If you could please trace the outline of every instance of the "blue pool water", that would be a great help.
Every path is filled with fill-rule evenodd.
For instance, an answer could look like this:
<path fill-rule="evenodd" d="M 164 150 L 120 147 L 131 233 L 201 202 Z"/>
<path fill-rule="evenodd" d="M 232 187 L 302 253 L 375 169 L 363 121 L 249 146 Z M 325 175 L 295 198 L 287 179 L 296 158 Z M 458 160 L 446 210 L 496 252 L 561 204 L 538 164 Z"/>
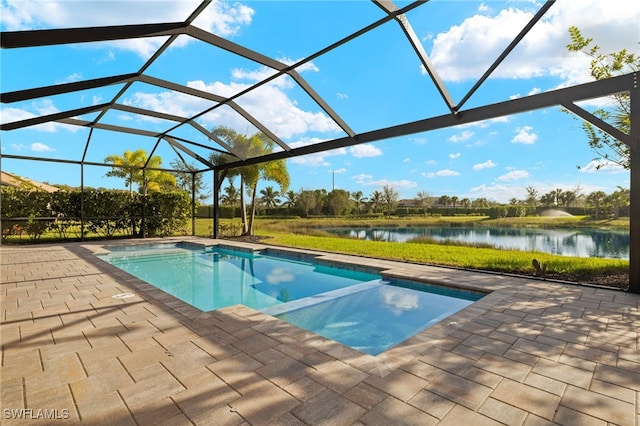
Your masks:
<path fill-rule="evenodd" d="M 204 311 L 208 311 L 238 304 L 242 304 L 258 310 L 294 300 L 380 278 L 377 274 L 348 270 L 278 257 L 220 248 L 207 249 L 165 244 L 137 246 L 138 247 L 109 248 L 110 254 L 101 256 L 104 260 L 195 307 Z"/>
<path fill-rule="evenodd" d="M 99 256 L 119 268 L 203 311 L 208 311 L 238 304 L 245 305 L 369 354 L 376 355 L 390 348 L 479 299 L 483 294 L 422 284 L 382 279 L 380 275 L 258 253 L 238 251 L 219 247 L 205 249 L 171 244 L 156 244 L 151 245 L 108 248 L 111 253 Z"/>
<path fill-rule="evenodd" d="M 482 295 L 478 293 L 394 280 L 378 280 L 361 286 L 350 294 L 338 297 L 282 313 L 276 313 L 277 309 L 271 309 L 278 318 L 371 355 L 379 354 L 480 299 Z"/>

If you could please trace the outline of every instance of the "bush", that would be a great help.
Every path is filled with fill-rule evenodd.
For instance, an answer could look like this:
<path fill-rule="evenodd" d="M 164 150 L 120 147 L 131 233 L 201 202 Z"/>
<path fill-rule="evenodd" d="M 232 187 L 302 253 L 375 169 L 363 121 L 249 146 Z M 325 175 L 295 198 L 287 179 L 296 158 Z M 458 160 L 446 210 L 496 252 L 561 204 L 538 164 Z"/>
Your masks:
<path fill-rule="evenodd" d="M 54 233 L 57 238 L 62 240 L 82 235 L 81 220 L 84 220 L 85 229 L 102 237 L 112 238 L 118 235 L 141 236 L 143 232 L 143 212 L 146 217 L 144 221 L 145 233 L 150 236 L 166 236 L 180 231 L 184 232 L 191 213 L 191 201 L 188 192 L 152 193 L 145 198 L 140 194 L 119 190 L 104 190 L 86 189 L 84 193 L 63 190 L 50 193 L 3 187 L 0 193 L 2 209 L 2 241 L 13 235 L 21 235 L 24 231 L 31 240 L 38 240 L 48 231 Z"/>

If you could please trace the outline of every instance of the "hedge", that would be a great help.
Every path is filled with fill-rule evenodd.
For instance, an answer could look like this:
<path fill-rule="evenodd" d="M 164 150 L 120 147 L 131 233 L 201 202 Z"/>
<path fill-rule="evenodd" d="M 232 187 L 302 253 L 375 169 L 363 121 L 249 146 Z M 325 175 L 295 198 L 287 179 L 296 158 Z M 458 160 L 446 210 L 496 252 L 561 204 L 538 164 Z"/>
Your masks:
<path fill-rule="evenodd" d="M 141 194 L 118 190 L 105 190 L 87 189 L 83 192 L 61 190 L 51 193 L 7 187 L 3 187 L 0 195 L 2 239 L 4 241 L 11 235 L 26 233 L 31 240 L 39 240 L 46 232 L 52 232 L 60 239 L 79 238 L 88 232 L 107 238 L 118 236 L 166 236 L 185 229 L 190 218 L 191 202 L 189 194 L 181 191 L 149 193 L 146 197 Z"/>

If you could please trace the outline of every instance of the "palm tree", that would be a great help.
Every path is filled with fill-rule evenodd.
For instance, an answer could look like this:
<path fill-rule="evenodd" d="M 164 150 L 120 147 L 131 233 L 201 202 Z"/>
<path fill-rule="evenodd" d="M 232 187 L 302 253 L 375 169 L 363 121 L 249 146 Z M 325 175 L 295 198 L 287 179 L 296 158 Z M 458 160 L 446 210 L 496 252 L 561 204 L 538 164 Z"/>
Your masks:
<path fill-rule="evenodd" d="M 240 195 L 239 191 L 234 185 L 233 179 L 232 181 L 231 179 L 229 184 L 224 190 L 224 194 L 221 198 L 221 203 L 230 207 L 235 208 L 237 204 Z"/>
<path fill-rule="evenodd" d="M 242 214 L 243 235 L 252 235 L 256 208 L 257 185 L 260 179 L 275 181 L 280 187 L 280 193 L 286 192 L 290 179 L 286 166 L 285 160 L 277 160 L 270 162 L 240 167 L 232 170 L 224 170 L 222 178 L 240 175 L 240 198 Z M 236 132 L 232 129 L 223 126 L 219 126 L 212 130 L 212 134 L 216 137 L 223 140 L 236 151 L 250 158 L 270 153 L 273 149 L 275 143 L 264 134 L 260 132 L 248 137 Z M 220 165 L 233 161 L 234 157 L 228 154 L 213 154 L 210 159 L 213 164 Z M 248 219 L 245 197 L 245 189 L 251 197 L 251 213 Z"/>
<path fill-rule="evenodd" d="M 594 212 L 595 219 L 599 219 L 601 211 L 601 204 L 605 201 L 606 193 L 602 191 L 594 191 L 587 196 L 586 200 L 589 204 L 593 205 L 595 209 L 595 214 Z"/>
<path fill-rule="evenodd" d="M 287 213 L 288 215 L 290 209 L 295 207 L 298 196 L 293 190 L 288 190 L 284 195 L 285 200 L 282 204 L 283 206 L 287 208 Z"/>
<path fill-rule="evenodd" d="M 450 197 L 446 195 L 442 195 L 441 197 L 440 195 L 438 202 L 441 206 L 446 207 L 448 206 L 451 201 L 451 199 Z"/>
<path fill-rule="evenodd" d="M 451 202 L 454 209 L 456 208 L 459 198 L 456 196 L 452 196 L 450 199 Z"/>
<path fill-rule="evenodd" d="M 141 149 L 134 151 L 126 150 L 122 156 L 115 154 L 105 157 L 104 162 L 113 164 L 116 166 L 123 166 L 121 167 L 113 167 L 110 171 L 106 173 L 106 176 L 111 177 L 116 177 L 125 179 L 125 185 L 129 187 L 130 194 L 132 194 L 132 187 L 133 183 L 139 181 L 142 172 L 141 170 L 146 161 L 146 151 Z"/>
<path fill-rule="evenodd" d="M 359 215 L 360 213 L 360 207 L 366 202 L 367 198 L 363 196 L 363 192 L 361 191 L 356 191 L 351 193 L 351 198 L 355 205 L 357 214 Z"/>
<path fill-rule="evenodd" d="M 369 199 L 371 203 L 371 209 L 375 214 L 377 210 L 381 205 L 383 201 L 383 194 L 377 190 L 373 192 L 369 198 Z"/>
<path fill-rule="evenodd" d="M 390 216 L 392 210 L 395 206 L 397 202 L 399 196 L 398 192 L 389 185 L 384 185 L 382 193 L 383 195 L 383 200 L 386 205 L 386 210 L 387 216 Z"/>
<path fill-rule="evenodd" d="M 468 198 L 464 198 L 460 200 L 461 205 L 466 209 L 468 209 L 471 205 L 471 200 Z"/>
<path fill-rule="evenodd" d="M 556 198 L 555 191 L 551 191 L 551 192 L 545 194 L 540 197 L 540 201 L 544 206 L 549 207 L 553 206 L 555 202 Z"/>
<path fill-rule="evenodd" d="M 271 186 L 268 186 L 260 191 L 261 196 L 260 201 L 266 208 L 272 208 L 276 207 L 279 203 L 277 197 L 281 194 L 277 191 Z"/>
<path fill-rule="evenodd" d="M 417 204 L 422 208 L 424 216 L 426 216 L 427 210 L 431 203 L 430 202 L 430 198 L 431 198 L 429 193 L 425 191 L 419 191 L 416 195 Z"/>
<path fill-rule="evenodd" d="M 104 162 L 113 164 L 115 166 L 105 175 L 111 177 L 116 177 L 125 179 L 125 183 L 129 188 L 130 194 L 132 194 L 132 187 L 135 182 L 139 186 L 139 190 L 143 195 L 147 195 L 148 191 L 159 191 L 166 188 L 176 188 L 176 177 L 170 173 L 151 169 L 159 168 L 162 162 L 161 157 L 157 156 L 147 157 L 146 151 L 142 149 L 134 151 L 126 150 L 122 156 L 115 154 L 105 157 Z M 145 170 L 147 168 L 152 170 Z"/>

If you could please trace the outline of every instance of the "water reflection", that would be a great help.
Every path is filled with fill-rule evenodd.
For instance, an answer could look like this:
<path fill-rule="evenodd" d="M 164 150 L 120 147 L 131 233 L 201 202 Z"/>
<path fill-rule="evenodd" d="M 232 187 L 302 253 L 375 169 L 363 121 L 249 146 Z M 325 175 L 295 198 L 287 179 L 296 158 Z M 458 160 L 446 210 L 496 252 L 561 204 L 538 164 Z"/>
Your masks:
<path fill-rule="evenodd" d="M 628 231 L 592 229 L 558 229 L 520 228 L 465 227 L 413 227 L 409 228 L 347 228 L 325 229 L 327 231 L 340 236 L 376 241 L 403 242 L 420 237 L 429 237 L 439 241 L 448 240 L 473 244 L 485 243 L 490 244 L 498 248 L 528 251 L 538 251 L 567 256 L 629 259 L 629 249 L 630 239 Z"/>

